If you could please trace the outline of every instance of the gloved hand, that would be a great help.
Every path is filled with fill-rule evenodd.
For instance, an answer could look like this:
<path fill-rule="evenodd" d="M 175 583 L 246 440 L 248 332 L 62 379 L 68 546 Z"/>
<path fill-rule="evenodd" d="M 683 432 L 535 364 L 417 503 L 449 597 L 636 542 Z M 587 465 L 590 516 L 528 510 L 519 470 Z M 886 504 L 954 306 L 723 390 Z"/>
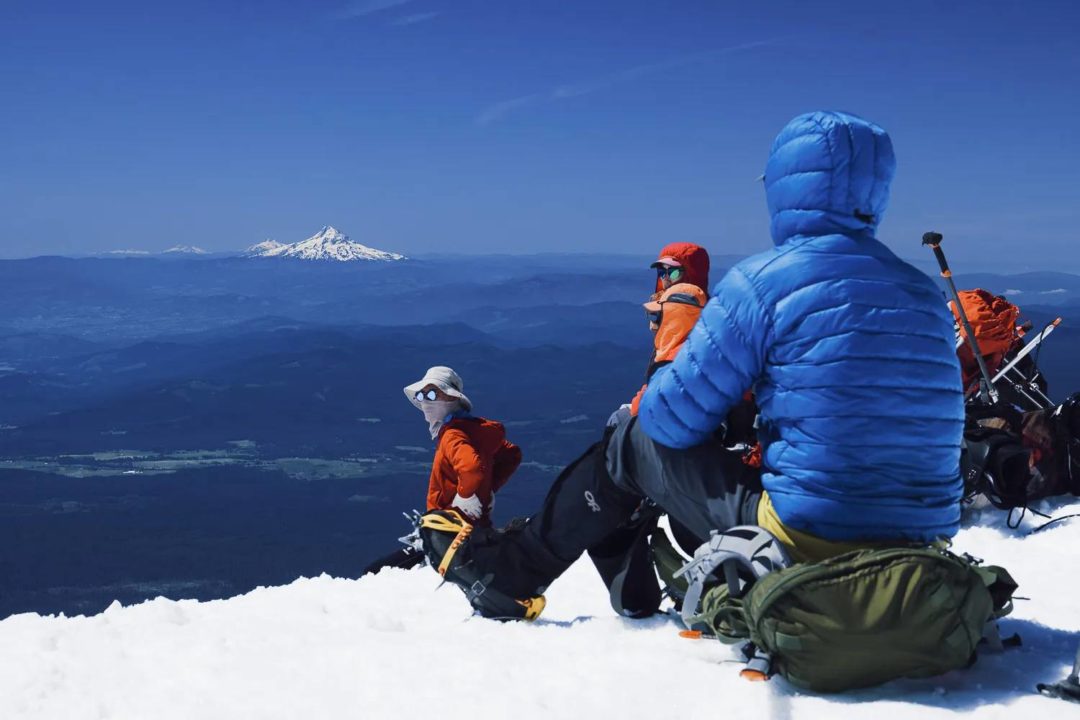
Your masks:
<path fill-rule="evenodd" d="M 609 428 L 616 427 L 627 420 L 631 417 L 631 404 L 622 404 L 617 410 L 612 413 L 606 423 L 605 427 Z"/>
<path fill-rule="evenodd" d="M 483 512 L 483 506 L 478 496 L 463 497 L 456 494 L 451 504 L 452 507 L 460 511 L 467 518 L 474 521 L 480 518 Z"/>

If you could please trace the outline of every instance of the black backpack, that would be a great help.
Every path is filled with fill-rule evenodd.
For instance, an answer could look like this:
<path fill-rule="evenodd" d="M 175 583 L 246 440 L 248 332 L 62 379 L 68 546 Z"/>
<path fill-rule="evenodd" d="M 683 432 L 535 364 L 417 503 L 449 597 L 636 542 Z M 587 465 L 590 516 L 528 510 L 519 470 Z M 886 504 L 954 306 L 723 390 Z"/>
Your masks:
<path fill-rule="evenodd" d="M 961 469 L 964 481 L 965 498 L 970 500 L 979 495 L 985 496 L 994 507 L 1006 510 L 1026 507 L 1028 503 L 1045 496 L 1041 481 L 1035 479 L 1034 487 L 1030 450 L 1025 448 L 1020 438 L 1009 430 L 977 426 L 965 430 L 961 461 Z"/>
<path fill-rule="evenodd" d="M 1080 394 L 1076 394 L 1057 407 L 1024 413 L 1021 417 L 1004 421 L 1001 428 L 971 422 L 965 430 L 961 464 L 967 500 L 982 494 L 996 507 L 1007 510 L 1023 509 L 1036 500 L 1067 494 L 1080 495 Z"/>

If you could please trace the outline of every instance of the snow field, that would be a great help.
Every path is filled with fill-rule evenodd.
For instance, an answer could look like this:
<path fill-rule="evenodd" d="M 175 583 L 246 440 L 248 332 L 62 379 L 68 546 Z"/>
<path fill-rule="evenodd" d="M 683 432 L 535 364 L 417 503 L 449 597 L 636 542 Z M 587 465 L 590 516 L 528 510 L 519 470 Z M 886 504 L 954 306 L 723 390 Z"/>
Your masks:
<path fill-rule="evenodd" d="M 1005 527 L 1000 513 L 987 511 L 957 537 L 955 548 L 1008 567 L 1021 585 L 1015 613 L 1003 623 L 1003 635 L 1020 632 L 1025 646 L 996 656 L 983 654 L 973 669 L 923 681 L 902 681 L 866 691 L 819 697 L 800 692 L 778 678 L 762 685 L 741 680 L 735 651 L 715 641 L 682 639 L 671 616 L 635 622 L 614 616 L 607 603 L 606 592 L 587 560 L 578 563 L 549 590 L 546 613 L 537 624 L 505 624 L 473 617 L 462 593 L 452 586 L 441 587 L 432 569 L 390 570 L 356 581 L 322 576 L 214 602 L 155 600 L 126 608 L 115 604 L 99 616 L 71 618 L 23 614 L 0 621 L 0 718 L 145 720 L 269 718 L 406 718 L 431 714 L 441 718 L 720 718 L 727 720 L 774 718 L 918 720 L 969 715 L 984 718 L 1080 718 L 1080 707 L 1034 694 L 1035 682 L 1058 680 L 1067 673 L 1080 635 L 1080 520 L 1065 521 L 1027 538 Z M 1080 511 L 1079 501 L 1040 506 L 1057 516 Z"/>

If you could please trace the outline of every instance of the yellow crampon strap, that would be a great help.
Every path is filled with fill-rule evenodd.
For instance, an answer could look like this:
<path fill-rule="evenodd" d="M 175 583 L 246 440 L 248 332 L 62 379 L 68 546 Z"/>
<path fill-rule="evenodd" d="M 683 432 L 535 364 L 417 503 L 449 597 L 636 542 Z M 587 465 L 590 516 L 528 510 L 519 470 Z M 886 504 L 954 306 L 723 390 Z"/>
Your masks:
<path fill-rule="evenodd" d="M 420 523 L 421 527 L 443 532 L 453 532 L 457 533 L 440 562 L 437 569 L 440 576 L 444 577 L 451 561 L 460 547 L 473 530 L 473 526 L 465 521 L 460 514 L 453 510 L 447 510 L 446 513 L 451 513 L 457 518 L 457 522 L 441 515 L 431 514 L 423 516 Z"/>
<path fill-rule="evenodd" d="M 458 533 L 450 545 L 439 564 L 438 569 L 439 575 L 444 577 L 449 565 L 458 550 L 465 540 L 471 533 L 473 529 L 472 525 L 466 524 Z"/>
<path fill-rule="evenodd" d="M 427 528 L 443 532 L 457 532 L 464 526 L 469 525 L 464 520 L 459 513 L 454 510 L 450 509 L 441 512 L 452 514 L 457 521 L 440 514 L 430 513 L 421 517 L 420 522 L 421 527 Z"/>

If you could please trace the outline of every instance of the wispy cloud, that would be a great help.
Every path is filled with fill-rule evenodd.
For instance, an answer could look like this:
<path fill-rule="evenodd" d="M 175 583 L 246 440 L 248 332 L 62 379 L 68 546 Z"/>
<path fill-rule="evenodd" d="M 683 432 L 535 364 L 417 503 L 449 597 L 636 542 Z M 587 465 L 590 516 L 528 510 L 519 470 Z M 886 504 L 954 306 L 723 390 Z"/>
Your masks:
<path fill-rule="evenodd" d="M 413 0 L 352 0 L 338 14 L 339 17 L 344 19 L 364 17 L 387 10 L 408 4 Z"/>
<path fill-rule="evenodd" d="M 443 13 L 437 12 L 425 12 L 406 15 L 397 18 L 387 23 L 392 26 L 408 26 L 426 22 L 438 17 Z"/>
<path fill-rule="evenodd" d="M 484 109 L 475 119 L 476 124 L 483 126 L 491 125 L 514 111 L 527 107 L 556 100 L 552 93 L 536 93 L 495 103 Z"/>
<path fill-rule="evenodd" d="M 548 90 L 524 95 L 495 103 L 483 109 L 475 118 L 475 123 L 480 126 L 487 126 L 496 123 L 511 114 L 527 108 L 589 95 L 633 82 L 641 78 L 673 69 L 700 63 L 740 52 L 778 44 L 778 38 L 740 44 L 676 57 L 664 61 L 636 66 L 620 72 L 586 82 L 560 85 Z"/>

